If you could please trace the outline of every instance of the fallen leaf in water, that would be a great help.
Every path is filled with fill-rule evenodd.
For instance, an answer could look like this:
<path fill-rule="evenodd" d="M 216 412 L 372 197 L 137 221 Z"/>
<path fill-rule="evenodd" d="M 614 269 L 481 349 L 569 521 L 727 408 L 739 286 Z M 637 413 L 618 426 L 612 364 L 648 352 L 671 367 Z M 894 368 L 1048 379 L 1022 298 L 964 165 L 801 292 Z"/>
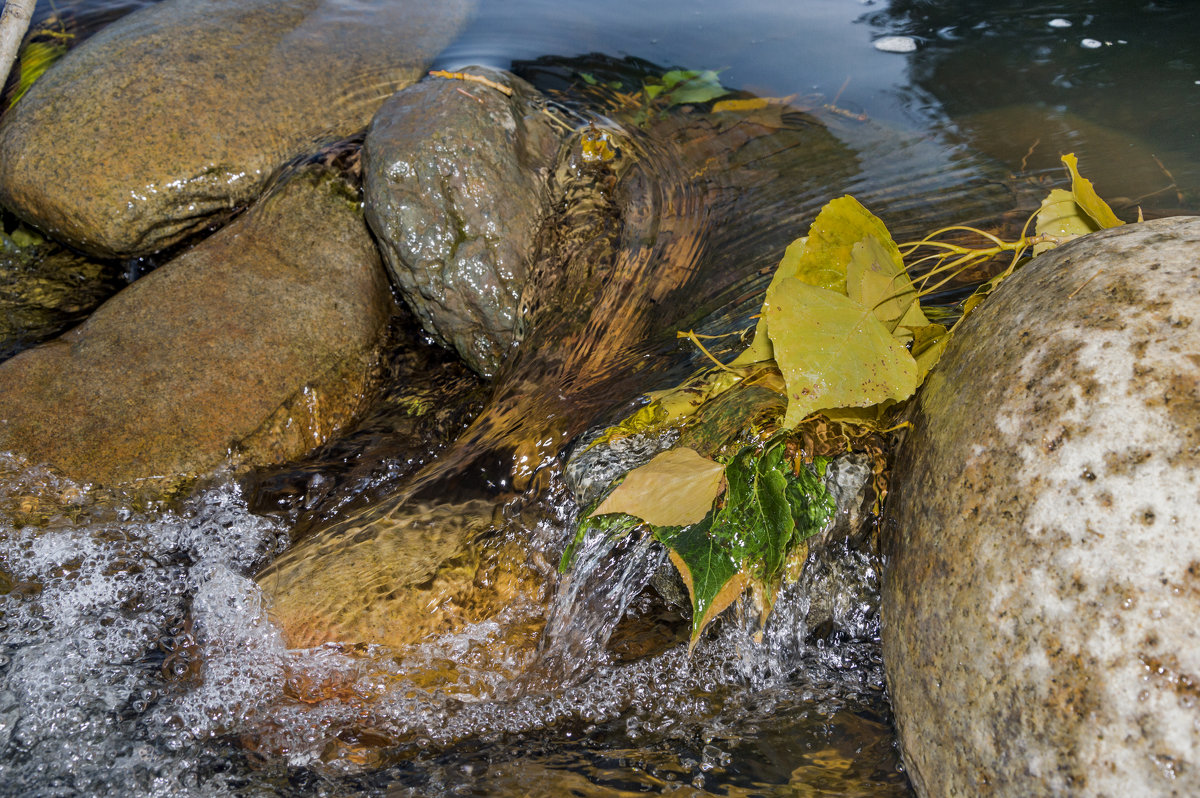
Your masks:
<path fill-rule="evenodd" d="M 784 425 L 791 428 L 813 412 L 826 408 L 864 407 L 888 400 L 901 401 L 911 396 L 916 387 L 917 365 L 908 351 L 869 309 L 841 294 L 790 278 L 781 282 L 768 296 L 766 316 L 777 363 L 786 383 L 788 404 Z"/>
<path fill-rule="evenodd" d="M 700 522 L 710 512 L 713 502 L 722 490 L 724 466 L 700 455 L 692 449 L 680 447 L 660 453 L 644 465 L 629 471 L 624 480 L 589 516 L 595 516 L 612 513 L 622 513 L 638 517 L 655 526 L 684 526 Z"/>

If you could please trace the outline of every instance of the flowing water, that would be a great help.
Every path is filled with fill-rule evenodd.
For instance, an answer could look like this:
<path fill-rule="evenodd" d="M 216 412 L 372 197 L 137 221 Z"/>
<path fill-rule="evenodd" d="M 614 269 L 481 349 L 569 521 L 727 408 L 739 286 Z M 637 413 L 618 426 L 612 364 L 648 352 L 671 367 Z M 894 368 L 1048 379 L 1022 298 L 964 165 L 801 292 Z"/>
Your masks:
<path fill-rule="evenodd" d="M 0 795 L 618 795 L 649 792 L 734 795 L 909 795 L 893 736 L 878 646 L 877 560 L 849 546 L 781 596 L 765 629 L 734 611 L 688 655 L 679 614 L 648 585 L 664 554 L 645 540 L 591 541 L 572 575 L 560 579 L 553 568 L 579 512 L 557 468 L 548 469 L 519 500 L 501 504 L 489 551 L 501 560 L 519 548 L 532 588 L 460 628 L 390 652 L 369 647 L 289 649 L 271 622 L 253 574 L 290 545 L 298 519 L 319 526 L 378 502 L 440 455 L 487 402 L 487 391 L 446 356 L 414 345 L 393 368 L 423 373 L 424 387 L 397 389 L 361 427 L 302 464 L 241 480 L 216 474 L 180 503 L 154 504 L 136 496 L 95 495 L 13 457 L 0 461 Z M 1185 3 L 1059 2 L 1030 13 L 1018 2 L 862 2 L 855 0 L 636 3 L 519 0 L 483 3 L 475 20 L 436 65 L 449 69 L 473 63 L 515 68 L 545 90 L 563 89 L 574 72 L 630 69 L 629 64 L 721 69 L 722 84 L 768 97 L 785 97 L 828 132 L 780 173 L 786 184 L 743 207 L 747 217 L 708 237 L 706 246 L 725 259 L 741 251 L 764 262 L 830 198 L 853 192 L 904 237 L 952 220 L 984 219 L 1003 227 L 1061 177 L 1057 154 L 1075 150 L 1083 170 L 1124 214 L 1163 215 L 1200 206 L 1200 44 L 1191 34 L 1200 15 Z M 767 276 L 743 265 L 745 273 L 696 307 L 696 328 L 719 332 L 747 325 Z M 697 363 L 686 350 L 660 340 L 629 361 L 657 363 L 638 376 L 647 389 L 675 381 Z M 81 14 L 81 32 L 141 3 L 93 0 L 57 7 Z M 459 398 L 434 413 L 409 412 L 450 392 Z M 887 52 L 886 35 L 916 45 L 911 53 Z"/>

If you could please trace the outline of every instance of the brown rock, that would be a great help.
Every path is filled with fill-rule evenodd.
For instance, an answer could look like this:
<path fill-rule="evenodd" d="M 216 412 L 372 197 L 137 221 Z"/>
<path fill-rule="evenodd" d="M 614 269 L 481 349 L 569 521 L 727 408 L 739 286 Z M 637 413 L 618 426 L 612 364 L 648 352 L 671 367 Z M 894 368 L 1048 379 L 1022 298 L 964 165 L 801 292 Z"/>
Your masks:
<path fill-rule="evenodd" d="M 921 796 L 1200 795 L 1200 517 L 1200 218 L 1173 218 L 1104 231 L 1045 254 L 1019 271 L 963 325 L 915 402 L 913 428 L 896 464 L 884 538 L 883 647 L 900 738 L 910 777 Z"/>
<path fill-rule="evenodd" d="M 166 247 L 253 200 L 280 165 L 324 138 L 342 138 L 365 126 L 383 99 L 421 75 L 434 55 L 449 42 L 469 11 L 471 0 L 372 0 L 350 4 L 326 0 L 170 0 L 126 16 L 73 50 L 42 77 L 0 123 L 0 203 L 62 241 L 101 256 L 141 255 Z"/>
<path fill-rule="evenodd" d="M 0 450 L 13 450 L 35 462 L 47 462 L 77 481 L 114 483 L 209 470 L 231 457 L 249 463 L 274 462 L 303 453 L 354 417 L 372 380 L 377 345 L 391 308 L 390 292 L 379 260 L 354 198 L 340 182 L 311 173 L 300 175 L 224 229 L 107 301 L 79 328 L 0 364 Z"/>

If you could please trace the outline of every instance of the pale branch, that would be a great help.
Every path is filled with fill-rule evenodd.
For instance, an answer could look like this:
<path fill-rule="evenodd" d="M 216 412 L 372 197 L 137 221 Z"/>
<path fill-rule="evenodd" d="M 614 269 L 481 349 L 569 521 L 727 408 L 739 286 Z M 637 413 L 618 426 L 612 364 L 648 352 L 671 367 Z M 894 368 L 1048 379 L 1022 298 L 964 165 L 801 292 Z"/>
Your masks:
<path fill-rule="evenodd" d="M 5 0 L 2 14 L 0 14 L 0 88 L 6 82 L 13 64 L 16 59 L 23 38 L 31 22 L 36 0 Z"/>

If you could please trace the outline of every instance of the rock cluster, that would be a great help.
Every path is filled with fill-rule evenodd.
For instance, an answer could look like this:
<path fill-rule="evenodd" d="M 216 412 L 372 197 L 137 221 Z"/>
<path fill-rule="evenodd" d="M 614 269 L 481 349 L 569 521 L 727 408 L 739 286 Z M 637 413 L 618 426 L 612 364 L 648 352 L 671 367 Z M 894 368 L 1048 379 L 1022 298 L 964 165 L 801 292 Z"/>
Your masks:
<path fill-rule="evenodd" d="M 17 451 L 32 461 L 49 463 L 77 481 L 111 484 L 211 470 L 231 456 L 248 463 L 274 462 L 300 455 L 349 422 L 370 392 L 377 347 L 391 309 L 390 291 L 358 205 L 336 177 L 301 173 L 262 203 L 192 249 L 128 287 L 95 311 L 85 323 L 55 340 L 23 352 L 0 365 L 0 450 Z"/>
<path fill-rule="evenodd" d="M 145 255 L 175 243 L 254 201 L 284 161 L 313 149 L 315 141 L 339 139 L 360 130 L 390 93 L 418 78 L 461 26 L 470 9 L 469 0 L 430 2 L 375 0 L 351 4 L 326 0 L 170 0 L 147 7 L 109 26 L 66 55 L 0 120 L 0 203 L 61 242 L 106 258 Z"/>
<path fill-rule="evenodd" d="M 287 164 L 329 142 L 361 131 L 387 96 L 420 77 L 470 13 L 470 0 L 431 4 L 375 0 L 349 5 L 331 0 L 169 0 L 132 13 L 73 49 L 0 119 L 0 203 L 54 240 L 103 258 L 143 256 L 183 243 L 249 205 L 251 210 L 111 298 L 77 329 L 0 363 L 0 448 L 80 481 L 112 485 L 204 473 L 224 463 L 277 463 L 308 451 L 351 422 L 375 391 L 382 333 L 394 308 L 388 281 L 353 188 L 326 172 Z M 96 267 L 87 290 L 77 287 L 59 306 L 109 290 L 113 268 Z M 20 330 L 0 330 L 15 352 L 56 328 L 23 324 Z M 33 272 L 11 289 L 25 312 L 47 275 Z"/>

